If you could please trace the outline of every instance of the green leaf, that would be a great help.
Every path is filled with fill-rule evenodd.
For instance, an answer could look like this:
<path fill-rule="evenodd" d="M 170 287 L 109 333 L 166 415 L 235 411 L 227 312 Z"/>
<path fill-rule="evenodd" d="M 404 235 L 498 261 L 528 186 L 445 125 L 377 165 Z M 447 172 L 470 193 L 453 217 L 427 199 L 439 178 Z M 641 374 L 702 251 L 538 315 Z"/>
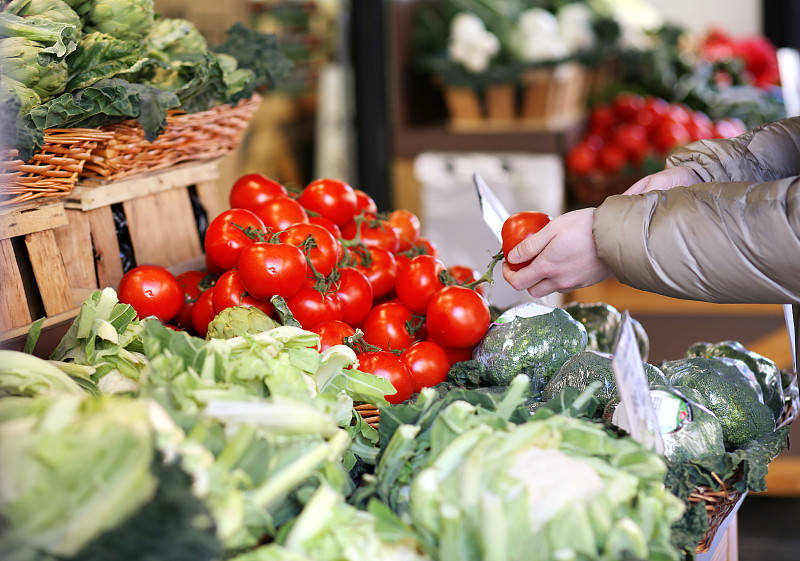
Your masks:
<path fill-rule="evenodd" d="M 29 354 L 33 354 L 34 349 L 40 335 L 42 327 L 45 317 L 42 317 L 31 324 L 30 328 L 29 328 L 27 337 L 23 352 Z"/>
<path fill-rule="evenodd" d="M 67 92 L 87 87 L 104 78 L 111 78 L 121 73 L 134 71 L 143 61 L 142 47 L 138 41 L 123 41 L 106 34 L 95 32 L 83 36 L 75 51 L 66 58 L 69 70 L 66 88 Z"/>
<path fill-rule="evenodd" d="M 238 62 L 238 68 L 249 69 L 254 73 L 254 84 L 256 88 L 265 87 L 272 88 L 279 84 L 280 80 L 288 74 L 294 64 L 279 50 L 277 35 L 260 32 L 237 22 L 228 30 L 225 42 L 212 48 L 212 51 L 234 56 Z"/>

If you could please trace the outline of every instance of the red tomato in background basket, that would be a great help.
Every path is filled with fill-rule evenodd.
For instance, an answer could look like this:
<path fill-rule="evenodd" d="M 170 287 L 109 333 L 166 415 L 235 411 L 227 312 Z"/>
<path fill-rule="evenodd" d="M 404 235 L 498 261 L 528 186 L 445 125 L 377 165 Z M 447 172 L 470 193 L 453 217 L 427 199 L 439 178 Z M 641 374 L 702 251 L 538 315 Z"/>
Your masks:
<path fill-rule="evenodd" d="M 283 230 L 296 223 L 308 223 L 308 215 L 302 205 L 292 198 L 288 196 L 283 196 L 269 200 L 255 211 L 266 227 L 273 231 L 278 231 Z"/>
<path fill-rule="evenodd" d="M 229 201 L 231 208 L 241 208 L 254 211 L 268 201 L 277 197 L 284 196 L 288 196 L 288 192 L 283 185 L 259 173 L 254 173 L 241 176 L 235 181 L 229 194 Z"/>
<path fill-rule="evenodd" d="M 294 295 L 301 287 L 307 275 L 308 267 L 306 257 L 297 246 L 287 243 L 256 242 L 243 250 L 238 263 L 238 270 L 241 283 L 247 293 L 257 299 L 268 300 L 275 295 L 279 295 L 287 299 Z"/>
<path fill-rule="evenodd" d="M 414 321 L 413 314 L 408 308 L 398 301 L 389 301 L 374 306 L 365 317 L 361 325 L 365 342 L 387 351 L 402 350 L 413 344 L 415 338 L 408 328 Z"/>
<path fill-rule="evenodd" d="M 117 291 L 119 301 L 132 306 L 140 319 L 150 316 L 155 316 L 163 323 L 167 323 L 175 317 L 182 308 L 184 301 L 184 290 L 171 272 L 164 267 L 156 265 L 139 265 L 126 272 L 120 281 Z"/>
<path fill-rule="evenodd" d="M 215 314 L 222 312 L 226 308 L 239 305 L 248 307 L 253 306 L 258 308 L 266 314 L 272 317 L 275 313 L 274 306 L 267 300 L 258 299 L 248 293 L 241 280 L 239 271 L 236 269 L 232 269 L 222 274 L 214 286 L 213 297 L 213 305 Z"/>
<path fill-rule="evenodd" d="M 549 223 L 550 219 L 549 215 L 536 211 L 523 211 L 512 214 L 504 223 L 501 230 L 503 257 L 507 257 L 510 251 L 524 239 L 529 235 L 536 233 Z M 516 264 L 508 264 L 511 269 L 516 271 L 526 266 L 530 261 Z"/>
<path fill-rule="evenodd" d="M 395 288 L 397 296 L 404 305 L 413 313 L 419 315 L 425 315 L 428 303 L 435 292 L 444 287 L 439 275 L 446 269 L 444 263 L 438 258 L 428 255 L 419 255 L 412 258 L 398 270 Z"/>
<path fill-rule="evenodd" d="M 191 318 L 192 310 L 201 293 L 207 288 L 212 285 L 215 280 L 213 276 L 203 271 L 188 271 L 178 275 L 176 279 L 184 292 L 184 301 L 183 305 L 173 321 L 177 326 L 185 330 L 193 331 L 193 326 Z"/>

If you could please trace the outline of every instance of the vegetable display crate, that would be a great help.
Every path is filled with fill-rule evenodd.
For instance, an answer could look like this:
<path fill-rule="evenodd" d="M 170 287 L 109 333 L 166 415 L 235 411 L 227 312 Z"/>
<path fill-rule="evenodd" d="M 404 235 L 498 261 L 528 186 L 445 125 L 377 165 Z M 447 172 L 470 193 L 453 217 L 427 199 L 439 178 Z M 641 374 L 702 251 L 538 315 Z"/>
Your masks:
<path fill-rule="evenodd" d="M 582 206 L 595 206 L 600 204 L 609 196 L 622 193 L 643 177 L 644 173 L 631 173 L 623 172 L 615 174 L 601 174 L 597 173 L 579 174 L 568 172 L 566 179 L 567 192 L 572 203 Z"/>
<path fill-rule="evenodd" d="M 166 129 L 152 141 L 146 140 L 144 131 L 135 119 L 98 128 L 110 135 L 94 149 L 80 176 L 85 179 L 104 180 L 117 180 L 144 173 L 167 169 L 181 163 L 209 161 L 225 155 L 233 150 L 239 145 L 251 118 L 257 109 L 262 99 L 258 93 L 234 105 L 221 105 L 205 111 L 189 114 L 176 111 L 168 111 Z"/>
<path fill-rule="evenodd" d="M 488 85 L 480 91 L 469 87 L 441 86 L 449 117 L 449 127 L 456 132 L 484 132 L 488 130 L 512 130 L 516 129 L 547 130 L 561 130 L 578 122 L 584 117 L 591 73 L 584 67 L 576 63 L 566 63 L 551 67 L 531 69 L 523 73 L 519 79 L 519 84 L 507 83 Z"/>
<path fill-rule="evenodd" d="M 11 206 L 40 199 L 62 197 L 69 193 L 79 179 L 84 170 L 85 165 L 98 145 L 113 138 L 113 133 L 94 129 L 77 128 L 73 129 L 48 129 L 44 131 L 43 146 L 29 161 L 19 159 L 18 150 L 0 150 L 0 207 Z"/>
<path fill-rule="evenodd" d="M 709 527 L 696 549 L 696 554 L 707 554 L 712 561 L 723 561 L 728 558 L 716 556 L 717 549 L 725 546 L 726 542 L 724 534 L 731 531 L 729 524 L 734 523 L 736 513 L 747 493 L 737 490 L 733 485 L 745 475 L 739 470 L 731 478 L 724 481 L 718 479 L 718 488 L 707 486 L 697 487 L 689 498 L 690 502 L 704 504 L 708 515 Z M 788 426 L 796 420 L 800 411 L 800 404 L 796 395 L 791 399 L 787 399 L 781 417 L 777 423 L 777 428 Z M 798 383 L 795 376 L 794 384 Z M 718 539 L 718 535 L 724 539 Z"/>
<path fill-rule="evenodd" d="M 172 268 L 204 266 L 202 241 L 192 201 L 193 193 L 200 202 L 209 220 L 223 209 L 216 181 L 219 176 L 218 161 L 182 164 L 167 170 L 138 175 L 125 179 L 96 184 L 77 184 L 64 203 L 69 224 L 57 230 L 56 240 L 63 255 L 70 286 L 91 289 L 109 287 L 116 288 L 124 272 L 124 264 L 120 249 L 120 237 L 126 241 L 129 237 L 135 264 L 154 264 Z"/>
<path fill-rule="evenodd" d="M 15 205 L 0 206 L 0 346 L 26 336 L 32 320 L 45 317 L 43 329 L 60 322 L 70 320 L 76 315 L 85 294 L 71 288 L 64 260 L 56 242 L 56 232 L 69 223 L 63 202 L 52 200 L 44 200 Z"/>

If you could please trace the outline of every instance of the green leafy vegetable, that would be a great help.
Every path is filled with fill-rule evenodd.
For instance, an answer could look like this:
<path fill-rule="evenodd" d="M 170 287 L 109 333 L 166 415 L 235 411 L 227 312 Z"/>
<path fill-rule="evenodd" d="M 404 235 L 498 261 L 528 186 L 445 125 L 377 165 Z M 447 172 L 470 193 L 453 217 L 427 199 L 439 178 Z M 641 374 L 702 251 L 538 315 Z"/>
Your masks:
<path fill-rule="evenodd" d="M 90 86 L 102 78 L 111 78 L 125 72 L 134 72 L 144 62 L 141 45 L 136 41 L 125 41 L 104 33 L 94 32 L 83 36 L 76 49 L 67 59 L 69 74 L 65 89 L 69 92 Z"/>

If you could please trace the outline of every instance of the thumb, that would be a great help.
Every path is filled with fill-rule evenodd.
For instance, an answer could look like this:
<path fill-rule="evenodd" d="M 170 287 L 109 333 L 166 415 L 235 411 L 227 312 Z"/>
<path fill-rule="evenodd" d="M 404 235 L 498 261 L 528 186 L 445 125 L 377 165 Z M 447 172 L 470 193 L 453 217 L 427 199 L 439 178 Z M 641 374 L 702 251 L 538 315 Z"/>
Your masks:
<path fill-rule="evenodd" d="M 507 262 L 514 264 L 521 263 L 532 259 L 542 251 L 549 241 L 549 237 L 545 232 L 546 227 L 536 233 L 527 236 L 516 246 L 509 252 Z"/>

